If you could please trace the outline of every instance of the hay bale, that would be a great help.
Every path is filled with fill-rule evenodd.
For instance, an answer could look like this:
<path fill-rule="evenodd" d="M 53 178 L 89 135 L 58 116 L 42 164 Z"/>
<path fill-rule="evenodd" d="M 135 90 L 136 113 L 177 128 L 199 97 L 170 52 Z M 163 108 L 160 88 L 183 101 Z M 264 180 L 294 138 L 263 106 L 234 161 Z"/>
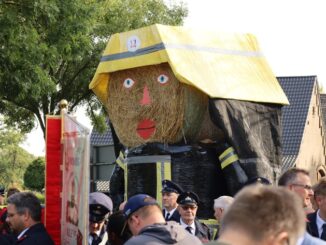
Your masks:
<path fill-rule="evenodd" d="M 110 119 L 122 144 L 129 147 L 135 147 L 149 142 L 172 143 L 176 143 L 183 140 L 190 142 L 194 141 L 200 130 L 203 126 L 204 119 L 207 118 L 208 97 L 197 89 L 188 85 L 181 83 L 177 80 L 168 64 L 164 63 L 159 65 L 154 65 L 124 70 L 111 73 L 108 91 L 108 100 L 107 107 Z M 145 138 L 140 133 L 140 123 L 144 120 L 151 121 L 147 125 L 147 134 Z M 168 82 L 162 84 L 157 80 L 161 74 L 168 78 Z M 150 102 L 146 104 L 142 104 L 144 95 L 148 92 Z M 124 86 L 124 82 L 129 78 L 130 79 L 127 87 Z M 147 92 L 143 89 L 147 86 Z"/>

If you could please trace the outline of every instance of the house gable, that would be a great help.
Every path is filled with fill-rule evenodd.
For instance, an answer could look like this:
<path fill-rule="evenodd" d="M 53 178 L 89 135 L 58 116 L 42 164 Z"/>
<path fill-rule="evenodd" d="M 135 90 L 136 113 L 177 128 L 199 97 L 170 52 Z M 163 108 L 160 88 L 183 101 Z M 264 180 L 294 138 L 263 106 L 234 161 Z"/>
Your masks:
<path fill-rule="evenodd" d="M 309 170 L 311 178 L 313 182 L 317 181 L 321 176 L 325 175 L 325 150 L 324 127 L 322 120 L 322 112 L 320 104 L 320 99 L 317 78 L 316 76 L 301 76 L 299 77 L 282 77 L 278 78 L 282 87 L 287 95 L 290 102 L 290 106 L 284 106 L 282 110 L 283 136 L 283 171 L 291 167 L 296 167 Z"/>

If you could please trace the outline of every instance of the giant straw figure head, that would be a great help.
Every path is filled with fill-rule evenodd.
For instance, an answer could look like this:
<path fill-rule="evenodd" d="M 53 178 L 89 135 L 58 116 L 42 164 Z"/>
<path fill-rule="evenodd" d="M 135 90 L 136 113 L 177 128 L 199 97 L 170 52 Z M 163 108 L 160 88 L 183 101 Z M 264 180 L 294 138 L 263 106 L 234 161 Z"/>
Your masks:
<path fill-rule="evenodd" d="M 211 130 L 205 130 L 200 133 L 200 129 L 206 126 L 211 121 L 203 119 L 208 116 L 207 104 L 209 97 L 194 87 L 179 82 L 166 62 L 162 64 L 147 66 L 119 71 L 111 73 L 108 91 L 108 101 L 107 106 L 110 119 L 122 144 L 129 147 L 133 147 L 150 142 L 175 143 L 184 140 L 190 143 L 199 138 L 213 138 L 217 137 L 218 130 L 211 125 Z"/>

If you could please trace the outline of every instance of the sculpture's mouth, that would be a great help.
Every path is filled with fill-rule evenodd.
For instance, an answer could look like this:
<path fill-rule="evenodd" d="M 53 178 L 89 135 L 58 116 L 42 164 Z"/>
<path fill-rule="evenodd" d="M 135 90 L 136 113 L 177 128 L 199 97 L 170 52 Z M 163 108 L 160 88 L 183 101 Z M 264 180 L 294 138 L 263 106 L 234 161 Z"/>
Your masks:
<path fill-rule="evenodd" d="M 149 119 L 145 119 L 138 123 L 137 130 L 138 135 L 142 138 L 146 140 L 147 139 L 151 137 L 155 131 L 156 127 L 155 128 L 155 123 L 154 121 Z"/>

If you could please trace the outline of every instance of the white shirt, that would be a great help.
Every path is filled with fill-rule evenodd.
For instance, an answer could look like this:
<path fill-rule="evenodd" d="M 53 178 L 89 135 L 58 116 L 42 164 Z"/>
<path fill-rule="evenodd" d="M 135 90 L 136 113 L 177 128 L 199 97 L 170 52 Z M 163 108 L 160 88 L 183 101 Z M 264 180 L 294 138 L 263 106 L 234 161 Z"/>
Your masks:
<path fill-rule="evenodd" d="M 323 227 L 322 227 L 325 222 L 326 224 L 326 221 L 325 221 L 321 218 L 319 212 L 321 211 L 319 210 L 317 211 L 316 220 L 316 226 L 317 224 L 319 238 L 320 238 L 323 231 Z"/>
<path fill-rule="evenodd" d="M 178 208 L 175 208 L 170 211 L 166 211 L 168 210 L 164 209 L 165 211 L 165 218 L 167 215 L 168 212 L 169 214 L 169 219 L 171 217 L 176 210 Z"/>
<path fill-rule="evenodd" d="M 25 229 L 18 235 L 17 240 L 19 240 L 26 232 L 29 228 L 29 227 Z"/>
<path fill-rule="evenodd" d="M 183 222 L 182 218 L 180 218 L 180 225 L 185 229 L 187 227 L 191 227 L 191 232 L 194 236 L 195 235 L 196 229 L 194 221 L 191 225 L 189 225 Z"/>
<path fill-rule="evenodd" d="M 88 240 L 89 245 L 91 245 L 93 240 L 93 238 L 89 233 Z M 98 236 L 100 236 L 101 230 L 97 231 L 94 233 Z"/>

